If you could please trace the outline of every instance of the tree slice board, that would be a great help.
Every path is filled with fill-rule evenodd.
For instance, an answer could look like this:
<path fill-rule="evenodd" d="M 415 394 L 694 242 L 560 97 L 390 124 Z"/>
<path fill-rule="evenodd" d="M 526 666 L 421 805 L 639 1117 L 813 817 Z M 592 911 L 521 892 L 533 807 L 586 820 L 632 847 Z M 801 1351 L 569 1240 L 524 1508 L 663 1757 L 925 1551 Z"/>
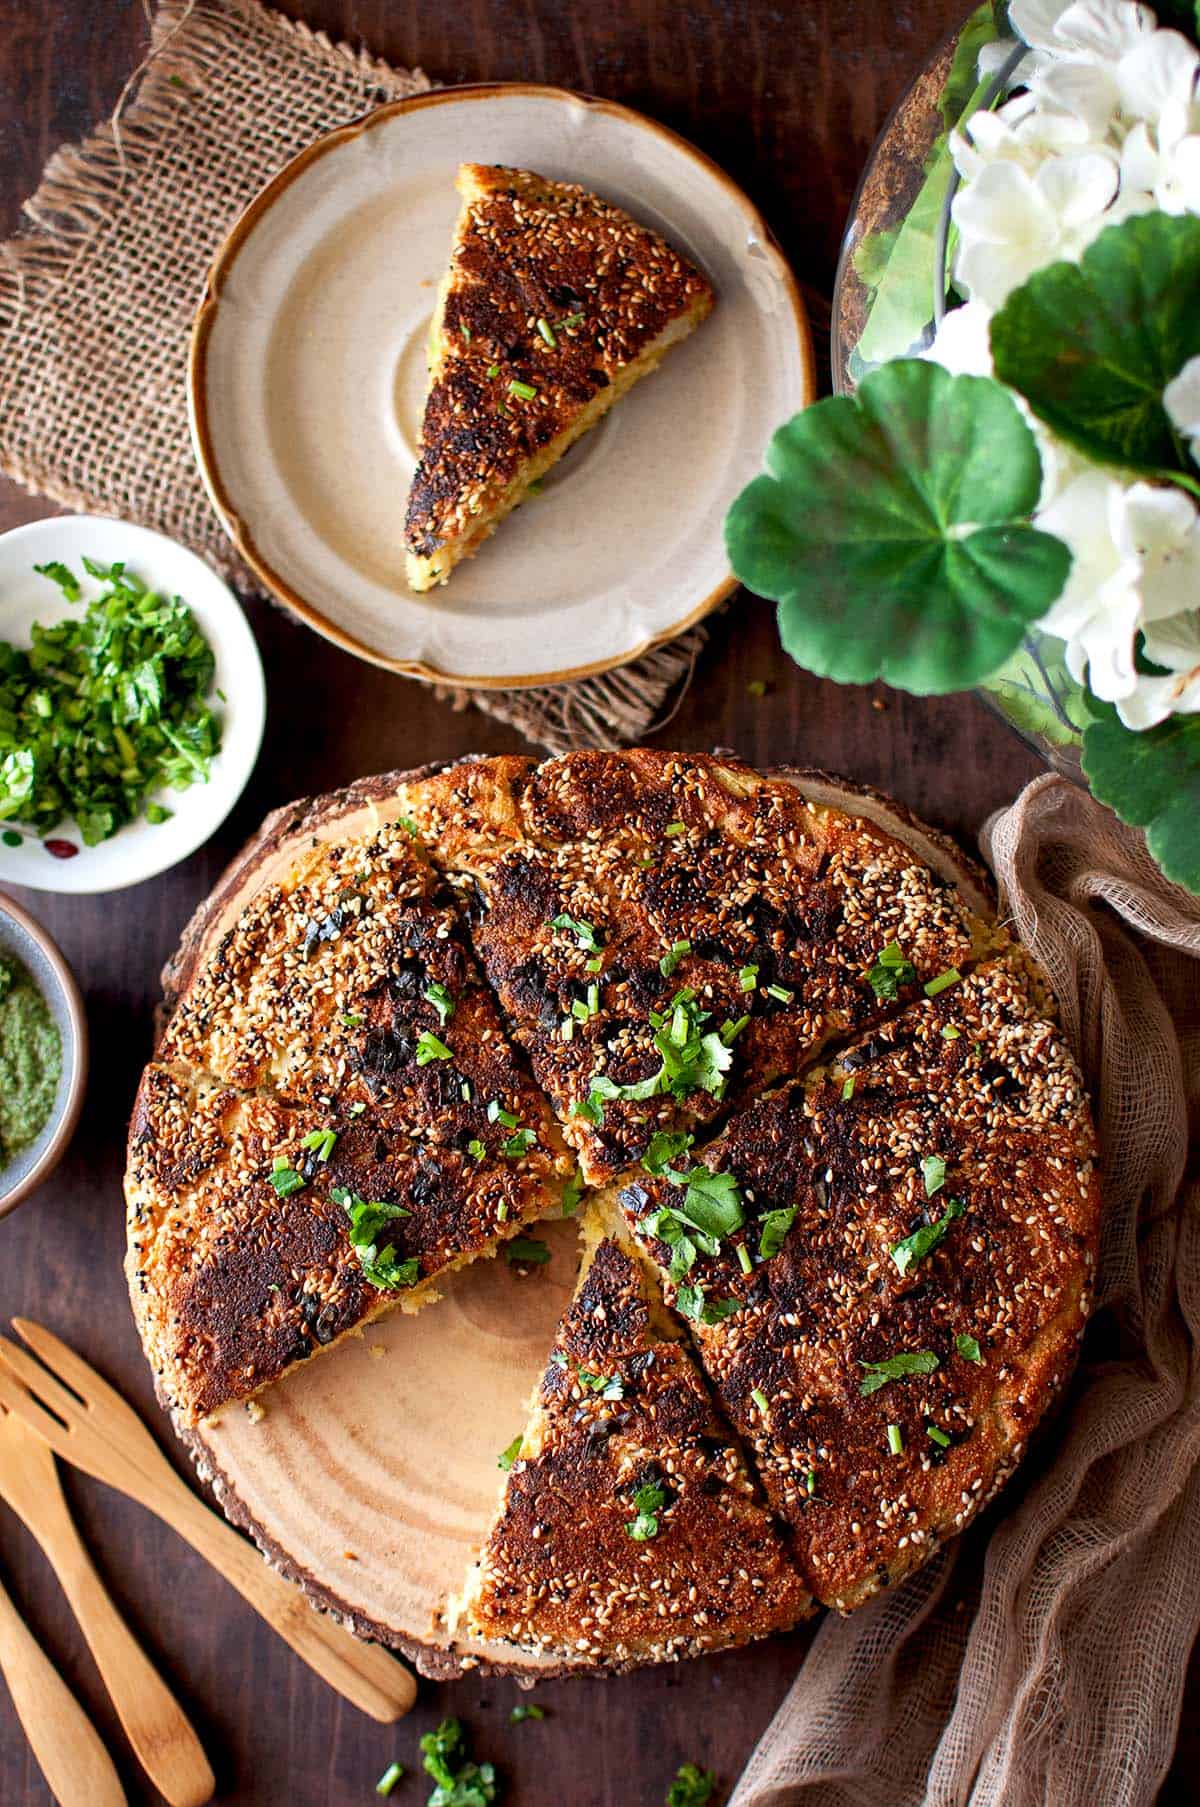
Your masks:
<path fill-rule="evenodd" d="M 496 1508 L 502 1479 L 496 1460 L 524 1426 L 528 1400 L 549 1356 L 556 1324 L 573 1290 L 579 1257 L 573 1223 L 549 1221 L 537 1231 L 551 1247 L 551 1262 L 523 1276 L 501 1258 L 476 1262 L 440 1282 L 441 1299 L 418 1314 L 385 1316 L 264 1392 L 258 1409 L 234 1405 L 192 1430 L 175 1426 L 201 1477 L 210 1482 L 230 1520 L 251 1534 L 271 1563 L 358 1632 L 400 1649 L 426 1675 L 443 1679 L 475 1665 L 534 1678 L 570 1668 L 558 1659 L 449 1638 L 443 1617 L 447 1596 L 460 1591 Z M 194 915 L 163 977 L 167 1014 L 201 962 L 258 889 L 280 877 L 313 840 L 345 840 L 399 814 L 395 788 L 437 768 L 368 778 L 340 792 L 288 806 L 270 815 Z M 777 770 L 814 800 L 868 818 L 903 840 L 961 890 L 977 914 L 995 915 L 988 875 L 951 841 L 881 794 L 821 771 Z"/>

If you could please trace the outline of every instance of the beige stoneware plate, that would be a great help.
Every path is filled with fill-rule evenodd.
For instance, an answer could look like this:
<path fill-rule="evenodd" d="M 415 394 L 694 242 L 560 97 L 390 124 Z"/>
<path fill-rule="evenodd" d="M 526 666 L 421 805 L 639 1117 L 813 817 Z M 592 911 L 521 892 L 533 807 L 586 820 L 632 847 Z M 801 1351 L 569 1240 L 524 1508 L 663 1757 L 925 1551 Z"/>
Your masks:
<path fill-rule="evenodd" d="M 811 338 L 795 282 L 759 213 L 724 173 L 683 139 L 627 109 L 560 90 L 514 84 L 447 89 L 383 107 L 303 151 L 249 206 L 216 258 L 194 330 L 188 387 L 195 449 L 211 497 L 241 555 L 269 589 L 307 623 L 355 654 L 403 673 L 478 687 L 544 684 L 608 669 L 677 634 L 716 605 L 732 588 L 721 528 L 729 502 L 757 470 L 771 432 L 814 396 Z M 714 315 L 549 473 L 542 496 L 520 509 L 446 587 L 418 597 L 405 584 L 402 528 L 424 396 L 426 338 L 457 212 L 455 173 L 462 160 L 513 164 L 588 186 L 662 232 L 707 272 L 718 294 Z"/>

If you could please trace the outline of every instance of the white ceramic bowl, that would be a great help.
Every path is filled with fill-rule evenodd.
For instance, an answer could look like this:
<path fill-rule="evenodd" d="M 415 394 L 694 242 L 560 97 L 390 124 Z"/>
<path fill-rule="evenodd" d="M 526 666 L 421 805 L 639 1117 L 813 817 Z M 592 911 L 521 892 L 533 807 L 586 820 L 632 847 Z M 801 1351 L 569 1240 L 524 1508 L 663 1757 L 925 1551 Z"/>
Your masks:
<path fill-rule="evenodd" d="M 85 602 L 99 594 L 102 585 L 83 574 L 83 555 L 105 565 L 122 561 L 152 588 L 182 596 L 214 650 L 223 745 L 213 761 L 209 781 L 181 791 L 163 790 L 158 799 L 174 813 L 158 826 L 139 818 L 96 847 L 87 847 L 70 821 L 52 832 L 80 848 L 74 858 L 56 859 L 37 836 L 26 832 L 19 848 L 0 844 L 0 882 L 63 893 L 97 893 L 126 887 L 159 873 L 184 859 L 213 834 L 238 799 L 256 762 L 265 723 L 265 685 L 257 646 L 241 607 L 230 589 L 199 557 L 164 536 L 142 527 L 103 517 L 71 516 L 42 519 L 0 535 L 0 639 L 28 646 L 33 622 L 52 623 L 84 605 L 68 603 L 56 584 L 35 573 L 34 566 L 59 559 L 83 579 Z M 4 822 L 0 830 L 20 829 L 22 824 Z"/>
<path fill-rule="evenodd" d="M 193 337 L 189 392 L 196 453 L 212 499 L 243 559 L 288 608 L 345 649 L 394 671 L 476 687 L 545 684 L 608 669 L 677 634 L 712 608 L 733 588 L 721 532 L 727 506 L 758 469 L 770 434 L 814 395 L 811 339 L 797 286 L 765 223 L 744 194 L 708 158 L 671 132 L 625 108 L 560 90 L 516 84 L 448 89 L 386 106 L 310 145 L 252 202 L 217 257 Z M 513 165 L 586 185 L 662 232 L 710 276 L 718 300 L 713 314 L 549 473 L 542 496 L 517 511 L 443 589 L 415 596 L 405 583 L 403 524 L 424 402 L 428 331 L 457 216 L 456 169 L 462 160 Z"/>
<path fill-rule="evenodd" d="M 0 1165 L 0 1218 L 13 1209 L 49 1176 L 68 1146 L 82 1107 L 88 1069 L 88 1038 L 84 1006 L 74 977 L 49 933 L 12 900 L 0 892 L 0 950 L 21 962 L 41 991 L 61 1037 L 62 1063 L 56 1096 L 50 1115 L 38 1136 L 6 1165 Z"/>

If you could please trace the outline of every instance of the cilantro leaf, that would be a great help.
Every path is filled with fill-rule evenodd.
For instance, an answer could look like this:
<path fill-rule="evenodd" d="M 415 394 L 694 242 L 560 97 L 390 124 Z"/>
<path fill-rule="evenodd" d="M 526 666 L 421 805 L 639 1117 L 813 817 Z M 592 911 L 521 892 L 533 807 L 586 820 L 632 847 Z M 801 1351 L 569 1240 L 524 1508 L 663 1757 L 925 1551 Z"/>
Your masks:
<path fill-rule="evenodd" d="M 635 1518 L 624 1526 L 628 1536 L 634 1541 L 641 1542 L 650 1540 L 657 1535 L 660 1527 L 658 1515 L 666 1505 L 666 1494 L 660 1486 L 654 1483 L 649 1483 L 640 1487 L 634 1495 L 633 1504 Z"/>
<path fill-rule="evenodd" d="M 796 1216 L 796 1206 L 769 1210 L 760 1220 L 760 1234 L 759 1255 L 762 1260 L 770 1260 L 780 1251 Z"/>
<path fill-rule="evenodd" d="M 455 1008 L 455 1000 L 445 985 L 440 982 L 432 982 L 425 990 L 424 997 L 438 1013 L 440 1024 L 443 1028 L 453 1015 Z"/>
<path fill-rule="evenodd" d="M 1200 813 L 1200 714 L 1178 714 L 1147 730 L 1136 733 L 1124 727 L 1113 705 L 1088 698 L 1094 719 L 1084 733 L 1082 764 L 1094 797 L 1111 808 L 1125 822 L 1145 829 L 1148 849 L 1166 876 L 1193 893 L 1200 893 L 1200 839 L 1196 826 Z"/>
<path fill-rule="evenodd" d="M 732 1174 L 714 1172 L 702 1165 L 683 1173 L 668 1169 L 665 1174 L 673 1186 L 686 1189 L 683 1203 L 666 1207 L 677 1217 L 706 1237 L 718 1240 L 732 1235 L 744 1222 L 740 1191 L 737 1180 Z"/>
<path fill-rule="evenodd" d="M 449 1060 L 453 1058 L 452 1050 L 431 1031 L 425 1029 L 419 1037 L 416 1046 L 416 1060 L 418 1066 L 424 1066 L 434 1061 Z"/>
<path fill-rule="evenodd" d="M 702 1029 L 711 1014 L 698 1007 L 693 990 L 681 987 L 664 1010 L 649 1012 L 654 1045 L 660 1056 L 660 1069 L 641 1080 L 620 1085 L 604 1074 L 593 1074 L 586 1099 L 575 1105 L 575 1111 L 597 1124 L 603 1123 L 604 1105 L 607 1100 L 643 1101 L 666 1092 L 681 1100 L 697 1089 L 721 1097 L 733 1056 L 720 1034 Z"/>
<path fill-rule="evenodd" d="M 584 1183 L 582 1174 L 577 1167 L 575 1174 L 564 1185 L 561 1198 L 561 1213 L 564 1218 L 572 1217 L 577 1211 L 583 1195 Z"/>
<path fill-rule="evenodd" d="M 776 433 L 767 451 L 768 474 L 756 477 L 734 502 L 726 519 L 726 544 L 733 570 L 748 588 L 779 603 L 779 627 L 785 648 L 798 663 L 817 674 L 856 684 L 884 679 L 916 694 L 941 694 L 977 684 L 1015 651 L 1026 629 L 1061 593 L 1071 562 L 1066 546 L 1029 523 L 1041 489 L 1041 462 L 1037 446 L 1011 395 L 994 379 L 954 375 L 921 359 L 899 359 L 867 375 L 854 398 L 830 397 L 802 411 Z"/>
<path fill-rule="evenodd" d="M 1017 390 L 1042 420 L 1090 459 L 1180 481 L 1200 495 L 1196 470 L 1163 405 L 1163 389 L 1189 359 L 1200 354 L 1200 218 L 1154 211 L 1127 219 L 1103 231 L 1075 262 L 1058 262 L 1033 273 L 1007 300 L 991 322 L 991 344 L 997 376 Z"/>
<path fill-rule="evenodd" d="M 668 1790 L 665 1807 L 708 1807 L 716 1782 L 715 1772 L 708 1770 L 703 1771 L 691 1763 L 685 1763 L 678 1770 Z"/>
<path fill-rule="evenodd" d="M 527 1265 L 544 1265 L 551 1260 L 551 1253 L 547 1245 L 538 1238 L 519 1236 L 513 1238 L 505 1244 L 505 1258 L 510 1264 Z"/>
<path fill-rule="evenodd" d="M 600 953 L 604 945 L 591 923 L 585 919 L 575 918 L 565 912 L 554 917 L 549 924 L 552 929 L 568 931 L 574 935 L 580 948 L 592 954 Z"/>
<path fill-rule="evenodd" d="M 500 1152 L 503 1157 L 509 1159 L 521 1159 L 537 1141 L 536 1131 L 528 1128 L 521 1128 L 516 1131 L 502 1144 Z"/>
<path fill-rule="evenodd" d="M 509 1717 L 510 1724 L 519 1724 L 528 1721 L 537 1721 L 544 1720 L 546 1716 L 544 1709 L 532 1703 L 522 1703 L 512 1707 Z"/>
<path fill-rule="evenodd" d="M 461 1724 L 457 1719 L 447 1719 L 432 1733 L 424 1735 L 420 1741 L 424 1767 L 437 1785 L 429 1798 L 428 1807 L 489 1807 L 497 1800 L 497 1785 L 494 1766 L 489 1763 L 479 1765 L 468 1759 L 465 1738 Z"/>
<path fill-rule="evenodd" d="M 860 1385 L 860 1394 L 864 1397 L 869 1396 L 890 1382 L 914 1375 L 931 1373 L 940 1366 L 937 1356 L 930 1349 L 911 1352 L 903 1352 L 880 1361 L 860 1361 L 858 1365 L 866 1371 Z"/>
<path fill-rule="evenodd" d="M 934 1250 L 943 1240 L 951 1224 L 964 1214 L 965 1206 L 958 1199 L 951 1199 L 943 1216 L 934 1223 L 922 1227 L 893 1246 L 890 1252 L 893 1263 L 902 1276 Z"/>
<path fill-rule="evenodd" d="M 287 1198 L 305 1186 L 306 1181 L 303 1175 L 287 1163 L 285 1157 L 278 1157 L 268 1178 L 271 1185 L 280 1199 Z"/>
<path fill-rule="evenodd" d="M 881 951 L 866 976 L 878 1001 L 893 1001 L 898 995 L 901 986 L 912 983 L 916 977 L 916 969 L 904 956 L 898 944 L 894 942 L 886 945 Z"/>
<path fill-rule="evenodd" d="M 523 1433 L 521 1433 L 513 1441 L 497 1458 L 497 1465 L 503 1472 L 509 1472 L 520 1454 L 523 1441 Z"/>
<path fill-rule="evenodd" d="M 54 560 L 33 567 L 35 573 L 46 577 L 60 588 L 68 601 L 75 602 L 80 599 L 82 592 L 79 580 L 66 564 L 61 561 Z"/>
<path fill-rule="evenodd" d="M 710 1325 L 717 1323 L 741 1309 L 743 1301 L 735 1296 L 717 1300 L 707 1299 L 703 1287 L 679 1286 L 676 1292 L 676 1303 L 681 1313 L 692 1321 Z"/>
<path fill-rule="evenodd" d="M 416 1284 L 420 1276 L 419 1258 L 399 1259 L 394 1243 L 389 1242 L 382 1248 L 378 1247 L 378 1234 L 387 1223 L 412 1214 L 404 1208 L 384 1201 L 365 1201 L 346 1187 L 333 1187 L 330 1193 L 331 1200 L 345 1210 L 349 1219 L 349 1239 L 357 1255 L 364 1274 L 370 1283 L 383 1290 L 399 1290 Z"/>
<path fill-rule="evenodd" d="M 641 1158 L 641 1165 L 650 1174 L 657 1175 L 681 1157 L 692 1145 L 693 1137 L 685 1131 L 656 1131 Z"/>
<path fill-rule="evenodd" d="M 944 1158 L 938 1155 L 930 1155 L 922 1158 L 920 1163 L 926 1197 L 931 1197 L 944 1186 L 946 1171 L 946 1163 Z"/>
<path fill-rule="evenodd" d="M 982 1364 L 982 1356 L 978 1340 L 969 1334 L 958 1334 L 955 1339 L 956 1350 L 962 1358 L 977 1364 Z"/>

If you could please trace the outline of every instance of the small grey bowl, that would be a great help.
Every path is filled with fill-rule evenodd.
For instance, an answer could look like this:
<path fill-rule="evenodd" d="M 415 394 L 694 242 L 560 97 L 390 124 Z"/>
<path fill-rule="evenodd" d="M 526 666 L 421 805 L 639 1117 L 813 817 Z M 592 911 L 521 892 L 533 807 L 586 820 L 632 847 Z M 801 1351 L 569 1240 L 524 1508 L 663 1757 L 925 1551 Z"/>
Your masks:
<path fill-rule="evenodd" d="M 79 988 L 61 953 L 47 932 L 8 896 L 0 892 L 0 951 L 20 960 L 43 993 L 62 1039 L 62 1067 L 54 1105 L 41 1133 L 8 1164 L 0 1168 L 0 1218 L 13 1210 L 52 1172 L 69 1143 L 80 1114 L 87 1076 L 88 1048 L 86 1018 Z"/>

